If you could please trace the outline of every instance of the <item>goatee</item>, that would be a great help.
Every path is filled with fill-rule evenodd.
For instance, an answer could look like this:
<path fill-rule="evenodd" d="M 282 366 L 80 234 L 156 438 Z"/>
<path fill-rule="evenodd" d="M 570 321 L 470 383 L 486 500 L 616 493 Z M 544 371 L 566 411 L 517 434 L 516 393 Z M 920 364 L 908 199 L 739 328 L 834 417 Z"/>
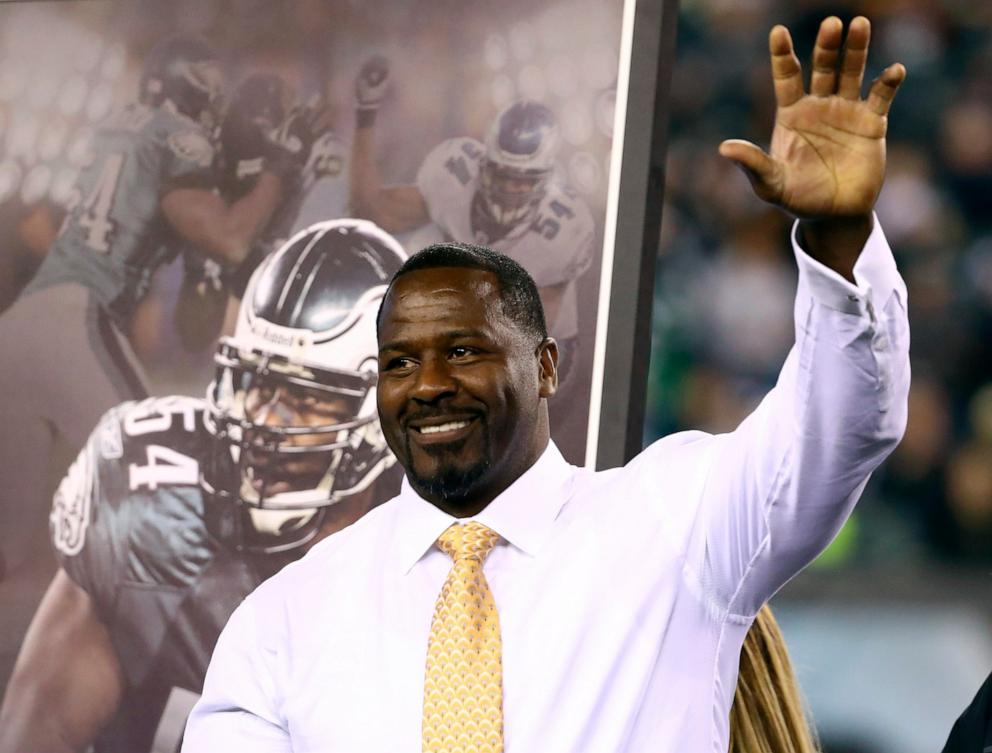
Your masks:
<path fill-rule="evenodd" d="M 422 448 L 423 451 L 438 458 L 440 464 L 438 469 L 430 476 L 419 474 L 412 463 L 407 469 L 408 478 L 412 487 L 423 497 L 430 499 L 441 499 L 450 504 L 457 504 L 465 501 L 472 497 L 478 482 L 485 475 L 492 465 L 491 449 L 487 433 L 483 432 L 484 444 L 480 459 L 466 467 L 461 467 L 451 462 L 445 462 L 444 457 L 448 455 L 456 455 L 461 448 L 462 443 L 442 448 Z M 411 457 L 411 450 L 409 438 L 407 438 L 406 456 Z"/>

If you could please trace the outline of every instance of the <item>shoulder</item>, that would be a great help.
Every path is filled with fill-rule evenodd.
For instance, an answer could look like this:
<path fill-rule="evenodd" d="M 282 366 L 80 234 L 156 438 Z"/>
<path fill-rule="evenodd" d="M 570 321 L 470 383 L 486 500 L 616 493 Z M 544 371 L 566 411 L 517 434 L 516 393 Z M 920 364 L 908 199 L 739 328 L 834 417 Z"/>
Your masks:
<path fill-rule="evenodd" d="M 424 159 L 423 166 L 433 170 L 440 170 L 450 159 L 464 159 L 468 167 L 470 162 L 473 174 L 478 172 L 478 164 L 484 153 L 484 147 L 482 143 L 470 137 L 454 137 L 441 142 L 430 151 Z"/>
<path fill-rule="evenodd" d="M 591 243 L 595 232 L 595 225 L 590 209 L 582 198 L 556 183 L 552 183 L 542 200 L 538 211 L 539 217 L 556 222 L 560 229 L 555 238 L 563 245 L 567 244 L 573 246 L 580 242 Z"/>
<path fill-rule="evenodd" d="M 164 145 L 168 154 L 181 161 L 205 168 L 210 166 L 214 158 L 214 148 L 208 133 L 201 125 L 186 116 L 161 108 L 156 108 L 151 111 L 153 115 L 148 124 L 147 131 L 158 142 Z"/>
<path fill-rule="evenodd" d="M 479 171 L 479 162 L 484 152 L 483 144 L 474 139 L 463 136 L 446 140 L 437 146 L 425 157 L 417 176 L 417 185 L 429 206 L 436 202 L 450 200 L 452 196 L 471 196 Z"/>
<path fill-rule="evenodd" d="M 51 538 L 64 567 L 78 580 L 113 580 L 130 572 L 137 578 L 158 582 L 166 578 L 163 572 L 176 573 L 201 556 L 208 538 L 203 517 L 202 491 L 199 485 L 199 464 L 209 441 L 202 423 L 203 401 L 182 397 L 165 397 L 121 404 L 105 414 L 55 493 L 51 517 Z"/>
<path fill-rule="evenodd" d="M 623 466 L 600 471 L 577 469 L 585 484 L 618 484 L 626 486 L 642 487 L 653 494 L 659 491 L 657 484 L 683 480 L 694 475 L 694 471 L 707 464 L 721 436 L 694 430 L 674 433 L 652 442 Z"/>

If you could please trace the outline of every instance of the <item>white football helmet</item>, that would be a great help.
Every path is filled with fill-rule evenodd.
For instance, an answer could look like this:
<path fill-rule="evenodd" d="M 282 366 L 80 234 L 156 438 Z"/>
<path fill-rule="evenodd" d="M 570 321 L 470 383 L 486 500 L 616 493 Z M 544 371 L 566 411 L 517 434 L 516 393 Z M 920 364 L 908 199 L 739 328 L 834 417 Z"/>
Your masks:
<path fill-rule="evenodd" d="M 495 223 L 504 227 L 513 226 L 531 218 L 544 194 L 553 173 L 559 144 L 559 129 L 555 116 L 548 107 L 536 101 L 523 100 L 511 104 L 498 115 L 487 136 L 480 174 L 480 191 L 484 209 Z"/>
<path fill-rule="evenodd" d="M 317 223 L 298 233 L 260 265 L 247 285 L 233 338 L 221 339 L 216 356 L 217 374 L 208 391 L 208 428 L 215 438 L 213 460 L 204 471 L 203 484 L 211 499 L 239 510 L 233 521 L 243 548 L 268 552 L 281 551 L 302 545 L 317 535 L 326 507 L 365 489 L 395 461 L 380 430 L 376 406 L 377 357 L 376 316 L 391 277 L 407 257 L 400 243 L 369 221 L 348 219 Z"/>

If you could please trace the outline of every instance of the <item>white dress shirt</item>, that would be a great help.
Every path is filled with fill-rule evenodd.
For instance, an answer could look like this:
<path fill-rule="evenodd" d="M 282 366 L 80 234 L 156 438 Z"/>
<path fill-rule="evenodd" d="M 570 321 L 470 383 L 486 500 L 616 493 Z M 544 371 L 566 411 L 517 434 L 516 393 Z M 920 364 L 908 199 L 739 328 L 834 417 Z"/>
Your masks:
<path fill-rule="evenodd" d="M 511 753 L 686 753 L 726 751 L 741 644 L 755 614 L 769 597 L 827 545 L 846 519 L 872 471 L 897 442 L 904 429 L 909 378 L 906 292 L 878 223 L 855 268 L 855 286 L 795 248 L 800 271 L 795 311 L 796 341 L 774 389 L 736 431 L 721 436 L 689 431 L 658 440 L 623 468 L 598 473 L 567 464 L 553 443 L 533 466 L 475 518 L 503 537 L 484 564 L 499 613 L 503 650 L 505 750 Z M 219 640 L 206 678 L 204 692 L 188 723 L 183 753 L 256 752 L 334 753 L 415 753 L 420 750 L 424 670 L 432 610 L 452 563 L 434 542 L 455 519 L 418 497 L 406 483 L 400 494 L 263 584 L 234 613 Z"/>

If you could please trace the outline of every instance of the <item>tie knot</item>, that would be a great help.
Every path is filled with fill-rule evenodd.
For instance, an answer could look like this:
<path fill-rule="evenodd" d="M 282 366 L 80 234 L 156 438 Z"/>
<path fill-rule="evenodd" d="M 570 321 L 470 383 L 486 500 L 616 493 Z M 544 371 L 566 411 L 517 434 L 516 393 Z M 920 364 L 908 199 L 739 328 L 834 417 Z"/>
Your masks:
<path fill-rule="evenodd" d="M 483 562 L 499 539 L 499 534 L 482 524 L 473 521 L 465 524 L 454 524 L 442 533 L 437 542 L 439 547 L 456 562 L 463 559 L 470 558 Z"/>

